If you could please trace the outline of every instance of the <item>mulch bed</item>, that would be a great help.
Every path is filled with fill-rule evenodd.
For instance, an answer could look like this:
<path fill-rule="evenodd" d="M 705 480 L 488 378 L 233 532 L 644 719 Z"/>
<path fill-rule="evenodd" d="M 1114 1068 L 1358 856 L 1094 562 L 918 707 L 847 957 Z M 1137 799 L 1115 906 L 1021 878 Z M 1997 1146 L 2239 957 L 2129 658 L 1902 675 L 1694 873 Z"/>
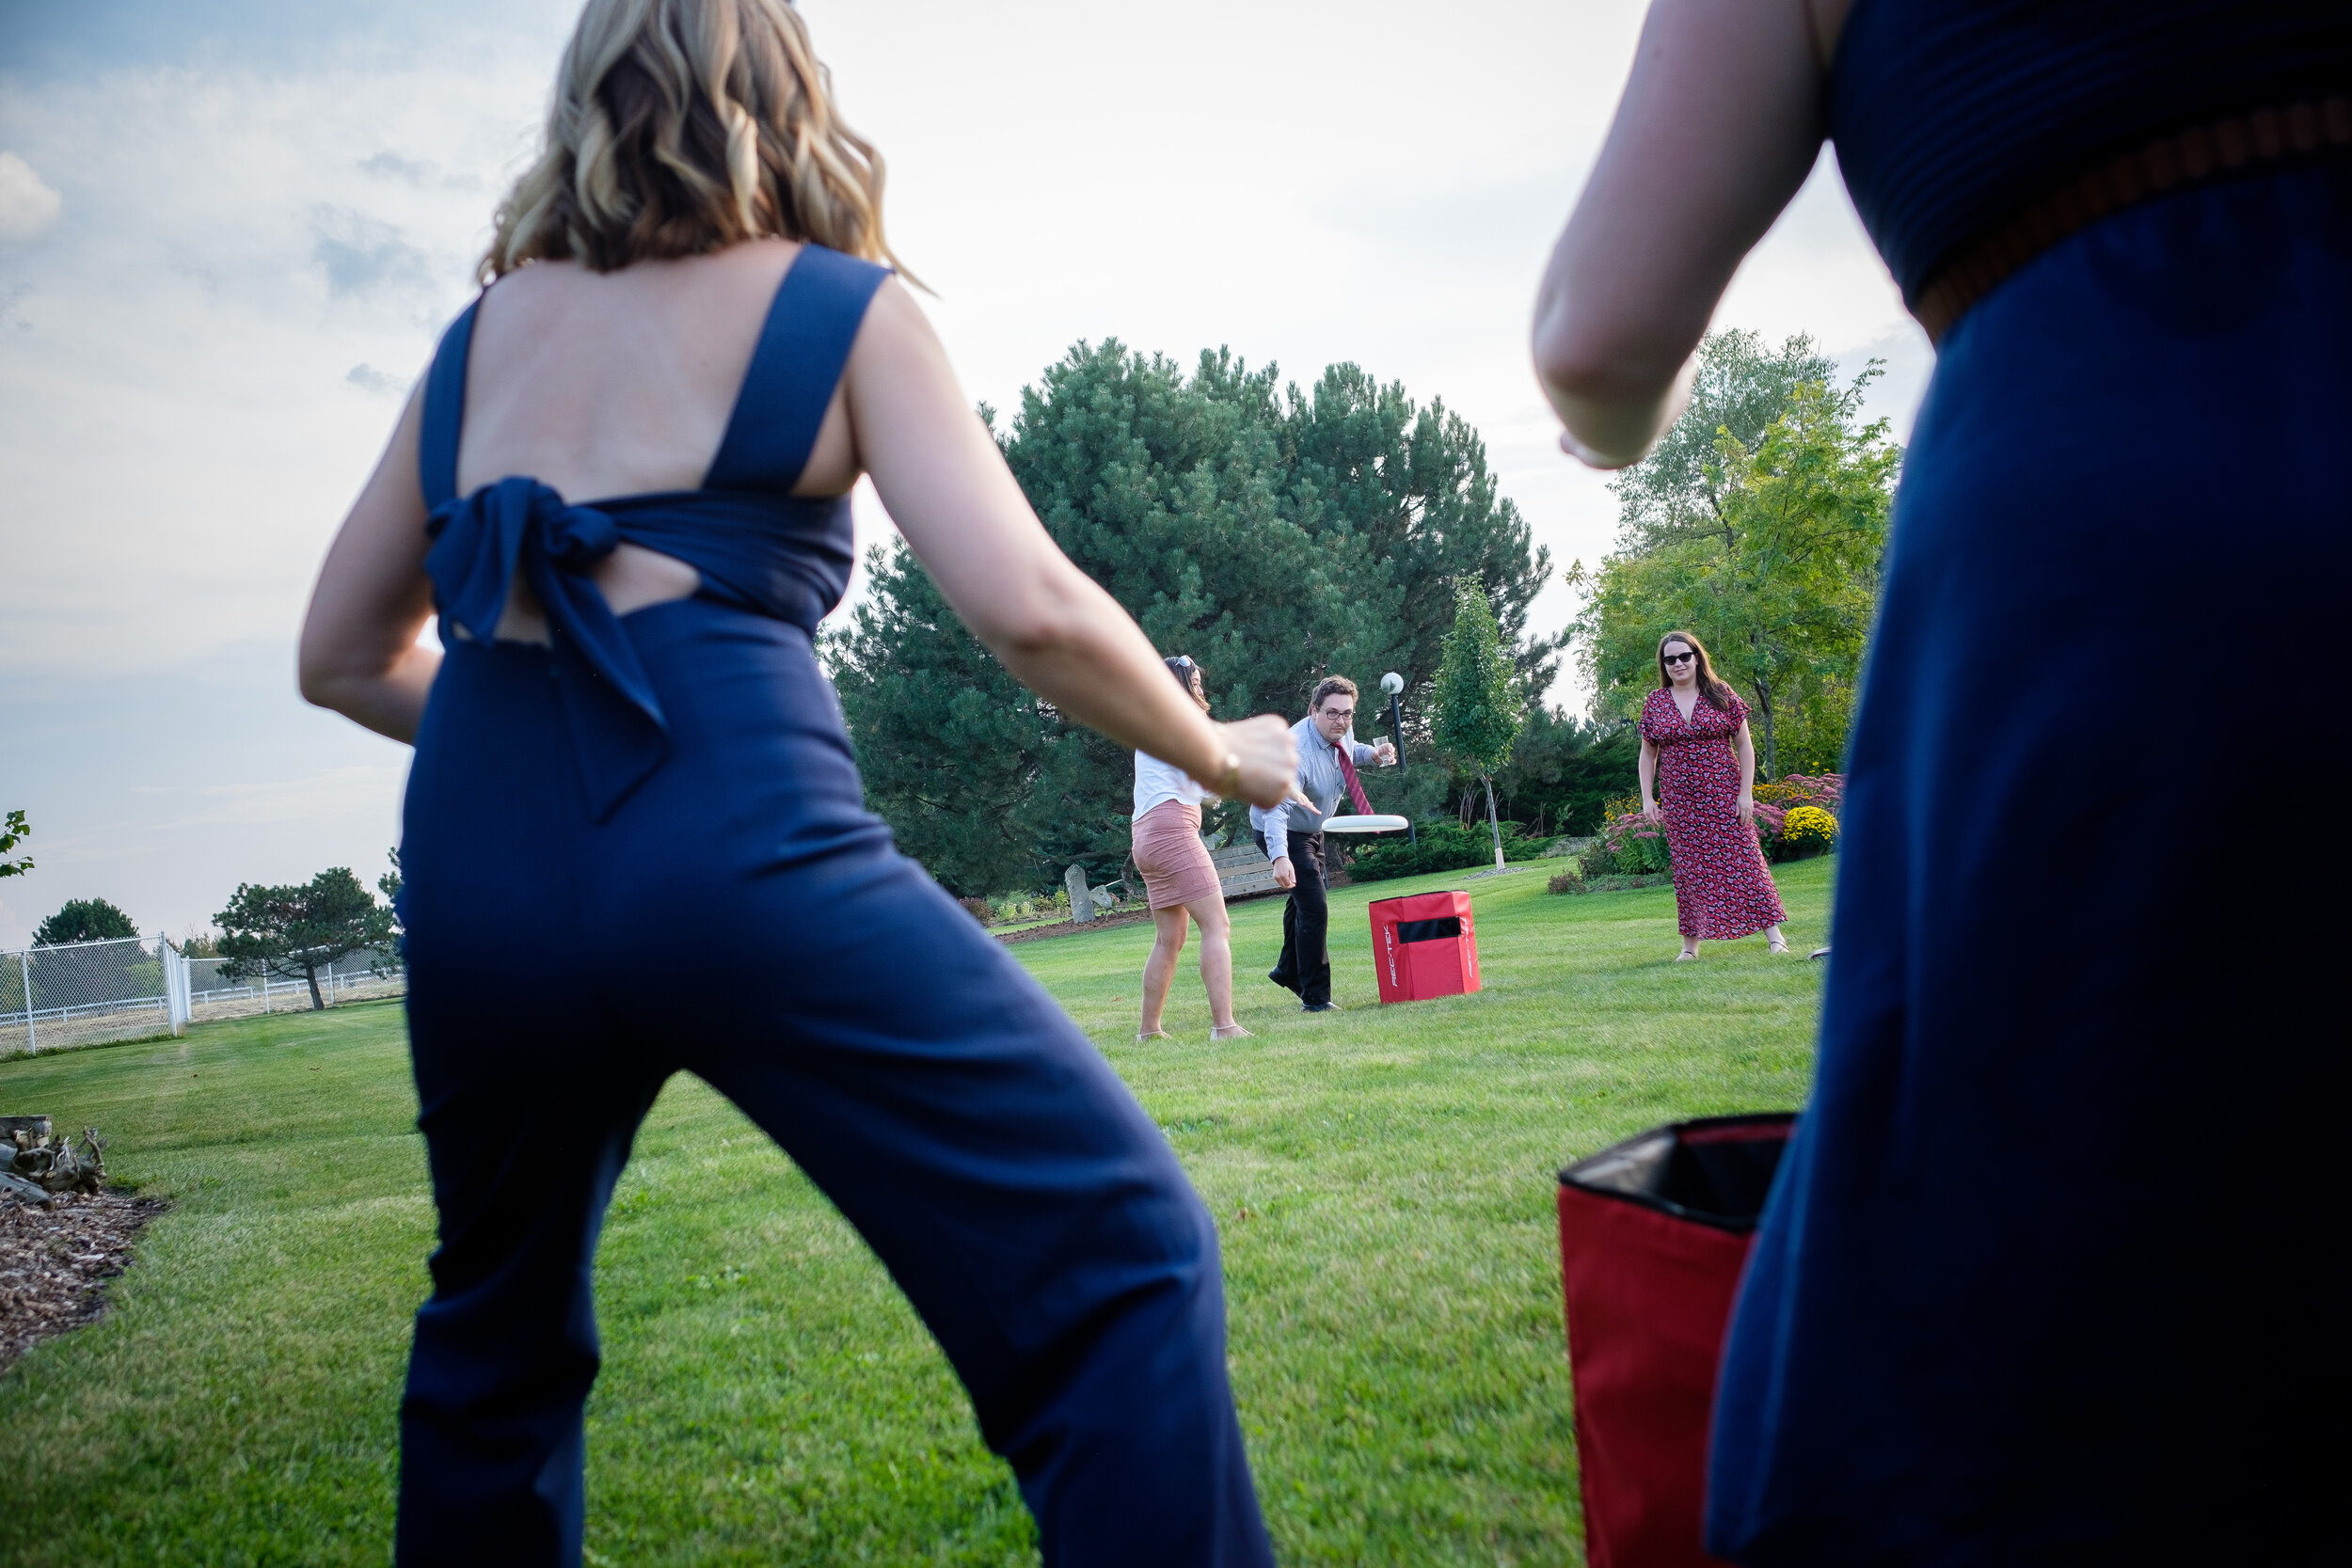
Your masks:
<path fill-rule="evenodd" d="M 0 1372 L 40 1340 L 95 1320 L 103 1312 L 103 1283 L 125 1270 L 137 1233 L 167 1206 L 162 1201 L 103 1192 L 93 1196 L 72 1193 L 56 1194 L 47 1209 L 0 1196 Z"/>

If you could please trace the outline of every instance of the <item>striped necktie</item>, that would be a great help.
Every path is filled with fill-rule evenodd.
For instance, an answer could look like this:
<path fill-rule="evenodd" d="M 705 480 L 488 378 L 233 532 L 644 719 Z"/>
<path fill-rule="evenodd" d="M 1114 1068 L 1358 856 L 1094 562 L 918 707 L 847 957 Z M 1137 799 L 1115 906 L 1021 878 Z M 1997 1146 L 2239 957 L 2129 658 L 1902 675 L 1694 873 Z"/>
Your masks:
<path fill-rule="evenodd" d="M 1351 758 L 1345 746 L 1334 745 L 1333 751 L 1351 800 L 1358 813 L 1363 815 L 1372 815 L 1372 808 Z"/>

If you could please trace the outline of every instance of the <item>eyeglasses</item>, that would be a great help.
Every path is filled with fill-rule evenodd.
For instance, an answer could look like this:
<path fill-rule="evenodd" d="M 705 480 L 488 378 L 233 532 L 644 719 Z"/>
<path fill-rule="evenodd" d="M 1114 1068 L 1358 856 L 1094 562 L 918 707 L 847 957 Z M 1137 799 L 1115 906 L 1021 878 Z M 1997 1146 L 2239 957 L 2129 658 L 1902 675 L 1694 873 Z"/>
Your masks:
<path fill-rule="evenodd" d="M 1698 656 L 1694 653 L 1686 651 L 1682 653 L 1667 654 L 1663 656 L 1663 662 L 1670 664 L 1677 664 L 1694 661 Z"/>
<path fill-rule="evenodd" d="M 1194 661 L 1187 656 L 1176 656 L 1169 661 L 1179 668 L 1189 669 L 1194 668 Z"/>

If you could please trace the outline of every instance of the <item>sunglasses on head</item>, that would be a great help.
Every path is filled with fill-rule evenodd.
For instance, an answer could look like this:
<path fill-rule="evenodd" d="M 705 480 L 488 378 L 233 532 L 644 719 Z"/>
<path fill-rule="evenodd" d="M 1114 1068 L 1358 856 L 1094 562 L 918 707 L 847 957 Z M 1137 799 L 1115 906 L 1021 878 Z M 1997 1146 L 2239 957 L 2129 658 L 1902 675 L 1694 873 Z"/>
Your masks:
<path fill-rule="evenodd" d="M 1675 664 L 1694 661 L 1697 657 L 1695 652 L 1686 652 L 1679 653 L 1670 653 L 1662 656 L 1664 663 Z"/>
<path fill-rule="evenodd" d="M 1176 656 L 1169 661 L 1181 668 L 1190 669 L 1194 667 L 1194 661 L 1187 656 Z"/>

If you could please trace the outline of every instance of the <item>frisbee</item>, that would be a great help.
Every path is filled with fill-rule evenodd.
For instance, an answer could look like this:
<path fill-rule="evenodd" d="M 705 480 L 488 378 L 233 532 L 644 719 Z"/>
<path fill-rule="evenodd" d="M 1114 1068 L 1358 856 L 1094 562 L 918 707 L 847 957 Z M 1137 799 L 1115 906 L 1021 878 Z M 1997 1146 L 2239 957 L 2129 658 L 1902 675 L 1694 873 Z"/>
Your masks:
<path fill-rule="evenodd" d="M 1327 816 L 1319 831 L 1327 833 L 1354 834 L 1403 831 L 1408 827 L 1407 818 L 1401 815 L 1375 814 Z"/>

